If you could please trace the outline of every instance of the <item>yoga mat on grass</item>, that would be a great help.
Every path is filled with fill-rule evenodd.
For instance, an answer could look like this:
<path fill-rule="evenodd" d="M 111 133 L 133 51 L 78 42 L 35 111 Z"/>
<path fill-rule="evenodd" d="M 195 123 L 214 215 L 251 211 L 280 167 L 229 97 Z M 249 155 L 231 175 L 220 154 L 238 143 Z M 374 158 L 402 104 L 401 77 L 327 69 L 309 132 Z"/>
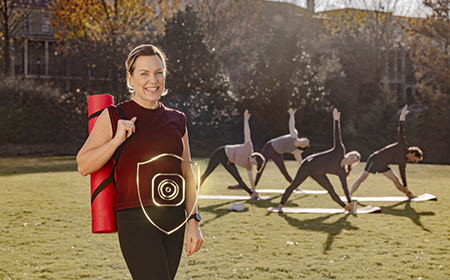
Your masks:
<path fill-rule="evenodd" d="M 426 193 L 421 195 L 420 195 L 415 198 L 411 199 L 405 196 L 398 196 L 378 197 L 352 197 L 352 199 L 363 202 L 376 201 L 391 202 L 411 201 L 415 202 L 432 201 L 437 201 L 437 200 L 436 196 Z M 341 197 L 342 201 L 346 199 L 346 197 Z"/>
<path fill-rule="evenodd" d="M 250 196 L 229 195 L 228 195 L 199 195 L 198 199 L 208 199 L 227 200 L 252 200 Z M 270 200 L 273 198 L 269 196 L 260 196 L 260 199 L 258 200 Z"/>
<path fill-rule="evenodd" d="M 293 191 L 293 194 L 326 194 L 329 193 L 325 190 L 302 190 L 304 189 L 298 190 L 297 189 Z M 283 189 L 257 189 L 256 191 L 259 193 L 269 193 L 282 194 L 286 191 Z"/>
<path fill-rule="evenodd" d="M 349 212 L 344 210 L 343 208 L 307 208 L 287 207 L 283 207 L 282 209 L 282 213 L 292 213 L 297 214 L 304 213 L 308 213 L 331 214 L 337 214 L 341 213 L 344 214 L 348 214 Z M 367 207 L 359 208 L 357 209 L 356 214 L 382 213 L 381 212 L 381 208 L 372 206 L 365 206 Z M 274 213 L 278 213 L 279 212 L 277 208 L 275 207 L 270 207 L 266 209 L 269 211 L 268 212 Z"/>

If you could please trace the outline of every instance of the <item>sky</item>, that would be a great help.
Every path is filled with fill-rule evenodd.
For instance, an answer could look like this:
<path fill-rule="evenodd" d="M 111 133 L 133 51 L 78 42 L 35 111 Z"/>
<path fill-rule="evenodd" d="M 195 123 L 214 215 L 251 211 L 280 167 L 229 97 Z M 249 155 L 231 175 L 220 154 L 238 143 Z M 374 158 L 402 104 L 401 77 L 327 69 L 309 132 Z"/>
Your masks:
<path fill-rule="evenodd" d="M 384 7 L 385 11 L 393 11 L 395 15 L 401 16 L 414 17 L 425 17 L 427 13 L 427 8 L 423 5 L 422 0 L 315 0 L 315 11 L 320 12 L 328 10 L 347 8 L 355 8 L 368 9 L 373 10 L 378 8 L 380 4 Z M 289 2 L 305 8 L 307 0 L 271 0 L 269 1 L 282 2 Z"/>

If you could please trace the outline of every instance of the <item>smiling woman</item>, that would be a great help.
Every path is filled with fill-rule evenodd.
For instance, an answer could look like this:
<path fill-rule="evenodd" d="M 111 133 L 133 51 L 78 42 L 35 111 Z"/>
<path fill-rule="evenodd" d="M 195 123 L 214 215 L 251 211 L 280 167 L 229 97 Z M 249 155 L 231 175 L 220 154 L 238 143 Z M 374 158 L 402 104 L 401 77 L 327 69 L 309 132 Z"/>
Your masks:
<path fill-rule="evenodd" d="M 130 92 L 132 92 L 132 99 L 142 106 L 149 109 L 156 109 L 160 96 L 168 94 L 165 88 L 165 78 L 166 72 L 165 57 L 163 53 L 149 56 L 147 55 L 134 56 L 137 54 L 131 53 L 126 65 L 127 67 L 127 81 Z"/>
<path fill-rule="evenodd" d="M 132 95 L 131 99 L 115 106 L 110 106 L 102 112 L 84 145 L 77 155 L 78 170 L 83 176 L 97 171 L 111 158 L 118 148 L 122 146 L 120 156 L 116 161 L 115 178 L 115 196 L 114 207 L 116 214 L 118 236 L 123 256 L 134 280 L 145 279 L 169 280 L 174 278 L 180 262 L 185 231 L 186 213 L 196 213 L 189 217 L 186 239 L 188 256 L 198 251 L 203 243 L 203 239 L 199 226 L 200 219 L 197 211 L 196 198 L 197 194 L 194 174 L 190 163 L 190 154 L 185 114 L 179 111 L 165 107 L 158 99 L 165 93 L 166 58 L 162 51 L 152 45 L 141 45 L 131 51 L 126 62 L 127 74 L 127 84 Z M 154 203 L 154 197 L 148 186 L 137 192 L 137 181 L 149 181 L 160 174 L 177 174 L 184 179 L 184 203 L 171 206 L 160 206 Z M 166 160 L 141 172 L 137 170 L 138 165 L 162 154 L 171 154 L 183 159 L 182 162 L 176 158 Z M 146 215 L 150 216 L 159 227 L 147 220 Z M 120 113 L 122 109 L 126 119 Z"/>

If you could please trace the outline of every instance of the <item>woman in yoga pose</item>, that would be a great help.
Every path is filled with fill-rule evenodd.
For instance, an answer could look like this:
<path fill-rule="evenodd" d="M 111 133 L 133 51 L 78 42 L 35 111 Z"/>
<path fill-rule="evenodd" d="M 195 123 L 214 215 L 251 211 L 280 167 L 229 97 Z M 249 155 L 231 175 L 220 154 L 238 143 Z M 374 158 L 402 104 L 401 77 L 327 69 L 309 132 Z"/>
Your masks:
<path fill-rule="evenodd" d="M 407 104 L 402 109 L 399 120 L 398 133 L 398 137 L 397 142 L 386 146 L 379 150 L 372 153 L 367 160 L 366 167 L 357 181 L 353 184 L 350 195 L 352 195 L 359 187 L 362 182 L 367 178 L 370 173 L 374 174 L 381 173 L 391 180 L 393 182 L 397 189 L 404 193 L 410 199 L 415 197 L 407 187 L 405 167 L 407 162 L 411 162 L 416 163 L 422 160 L 423 156 L 422 150 L 418 147 L 407 147 L 404 122 L 405 124 L 406 115 L 409 113 Z M 387 166 L 391 164 L 398 164 L 399 169 L 403 184 L 401 183 L 397 175 Z"/>
<path fill-rule="evenodd" d="M 348 175 L 350 174 L 352 166 L 356 164 L 360 161 L 360 154 L 356 151 L 352 151 L 346 154 L 344 146 L 341 139 L 340 122 L 340 112 L 336 109 L 333 110 L 334 128 L 334 145 L 332 149 L 322 152 L 310 155 L 303 160 L 299 169 L 295 177 L 290 185 L 285 191 L 277 210 L 282 213 L 282 208 L 292 193 L 304 180 L 310 176 L 324 188 L 326 189 L 334 201 L 351 213 L 353 208 L 346 181 Z M 326 174 L 333 174 L 339 176 L 348 204 L 345 204 L 336 193 Z"/>
<path fill-rule="evenodd" d="M 255 190 L 256 187 L 252 175 L 252 166 L 257 165 L 257 172 L 260 172 L 265 160 L 263 156 L 259 153 L 254 153 L 249 124 L 250 113 L 245 109 L 244 116 L 244 144 L 227 145 L 217 148 L 210 157 L 210 160 L 206 170 L 201 177 L 201 185 L 220 163 L 226 168 L 226 169 L 238 182 L 240 187 L 249 193 L 252 199 L 258 199 L 259 197 Z M 246 168 L 252 189 L 248 188 L 240 176 L 235 164 L 240 166 Z"/>

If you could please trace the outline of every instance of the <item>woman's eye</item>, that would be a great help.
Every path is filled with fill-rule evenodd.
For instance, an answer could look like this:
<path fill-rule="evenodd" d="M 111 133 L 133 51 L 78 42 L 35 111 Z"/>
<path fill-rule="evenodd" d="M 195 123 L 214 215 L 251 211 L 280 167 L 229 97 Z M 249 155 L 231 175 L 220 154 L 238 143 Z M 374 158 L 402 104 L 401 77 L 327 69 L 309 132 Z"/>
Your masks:
<path fill-rule="evenodd" d="M 140 74 L 143 76 L 145 76 L 149 74 L 144 72 Z"/>

